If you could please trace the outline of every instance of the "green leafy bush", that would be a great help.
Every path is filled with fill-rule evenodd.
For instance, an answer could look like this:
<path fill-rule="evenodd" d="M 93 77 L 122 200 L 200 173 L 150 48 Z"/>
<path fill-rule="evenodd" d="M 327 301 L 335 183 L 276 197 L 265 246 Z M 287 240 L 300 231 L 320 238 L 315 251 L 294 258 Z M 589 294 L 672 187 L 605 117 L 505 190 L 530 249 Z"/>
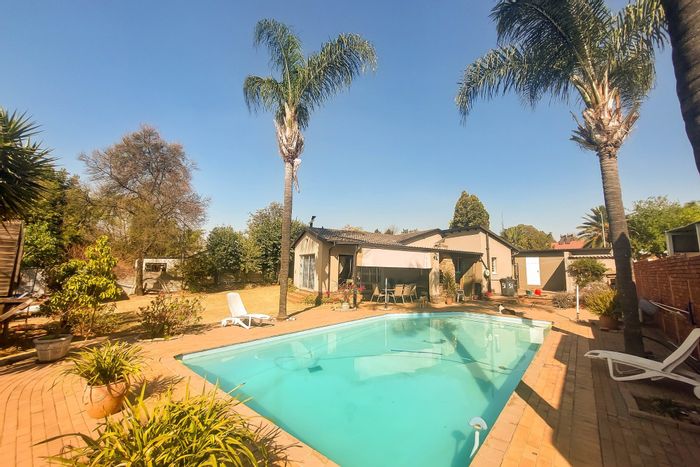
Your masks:
<path fill-rule="evenodd" d="M 557 292 L 552 298 L 552 303 L 554 307 L 561 308 L 571 308 L 575 306 L 576 302 L 575 296 L 573 293 L 565 292 Z"/>
<path fill-rule="evenodd" d="M 143 361 L 141 348 L 124 342 L 108 343 L 103 345 L 83 350 L 69 360 L 75 364 L 65 369 L 64 373 L 77 375 L 85 379 L 89 386 L 100 386 L 124 380 L 128 381 L 130 377 L 140 373 Z"/>
<path fill-rule="evenodd" d="M 118 299 L 122 292 L 117 284 L 113 269 L 118 261 L 112 256 L 106 236 L 102 236 L 92 245 L 86 248 L 86 260 L 73 260 L 63 263 L 50 271 L 48 285 L 52 293 L 45 306 L 49 313 L 59 319 L 62 328 L 68 331 L 73 331 L 85 337 L 89 337 L 98 332 L 107 332 L 115 325 L 114 307 L 105 305 L 104 302 Z"/>
<path fill-rule="evenodd" d="M 97 429 L 96 438 L 80 434 L 85 446 L 69 447 L 67 451 L 51 459 L 68 465 L 101 466 L 107 465 L 162 466 L 220 465 L 225 466 L 269 466 L 286 464 L 285 447 L 278 445 L 275 440 L 279 430 L 256 428 L 232 410 L 240 403 L 235 398 L 219 399 L 214 391 L 193 397 L 188 392 L 182 400 L 173 400 L 171 392 L 151 410 L 145 406 L 143 390 L 141 396 L 133 403 L 128 402 L 123 419 L 106 418 Z"/>
<path fill-rule="evenodd" d="M 199 292 L 207 290 L 213 286 L 213 266 L 206 252 L 202 252 L 188 258 L 180 267 L 178 272 L 182 279 L 184 288 L 194 292 Z"/>
<path fill-rule="evenodd" d="M 567 271 L 574 279 L 577 285 L 583 287 L 592 282 L 599 281 L 603 278 L 607 269 L 605 265 L 593 258 L 580 258 L 571 263 Z"/>
<path fill-rule="evenodd" d="M 188 299 L 184 297 L 180 298 L 164 294 L 159 294 L 148 306 L 139 308 L 138 316 L 141 321 L 142 326 L 150 338 L 156 338 L 171 337 L 181 333 L 189 326 L 196 324 L 201 321 L 203 308 L 198 297 Z"/>
<path fill-rule="evenodd" d="M 586 301 L 586 307 L 593 313 L 599 316 L 606 316 L 617 319 L 621 318 L 622 314 L 617 296 L 617 292 L 611 289 L 608 289 L 589 294 Z"/>

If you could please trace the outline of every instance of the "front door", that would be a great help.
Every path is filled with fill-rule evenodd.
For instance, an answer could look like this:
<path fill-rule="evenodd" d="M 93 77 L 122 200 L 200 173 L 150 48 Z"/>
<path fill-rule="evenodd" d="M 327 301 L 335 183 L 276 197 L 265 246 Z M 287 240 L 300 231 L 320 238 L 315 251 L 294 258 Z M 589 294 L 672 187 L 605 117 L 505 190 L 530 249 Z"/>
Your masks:
<path fill-rule="evenodd" d="M 353 255 L 339 255 L 338 278 L 338 285 L 342 285 L 346 283 L 352 277 L 353 263 Z"/>

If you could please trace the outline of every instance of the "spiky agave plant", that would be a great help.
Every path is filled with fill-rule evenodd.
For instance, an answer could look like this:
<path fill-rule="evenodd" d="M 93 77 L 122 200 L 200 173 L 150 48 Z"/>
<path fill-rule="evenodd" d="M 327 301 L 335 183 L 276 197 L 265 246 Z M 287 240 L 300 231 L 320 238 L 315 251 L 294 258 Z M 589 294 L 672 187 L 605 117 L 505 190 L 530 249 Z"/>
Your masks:
<path fill-rule="evenodd" d="M 32 122 L 26 114 L 10 113 L 0 106 L 0 222 L 24 217 L 36 201 L 42 197 L 46 191 L 46 185 L 51 174 L 53 160 L 49 155 L 49 150 L 42 148 L 40 144 L 32 139 L 38 132 L 38 125 Z"/>
<path fill-rule="evenodd" d="M 618 172 L 618 153 L 639 115 L 639 107 L 654 83 L 654 47 L 666 40 L 663 31 L 664 15 L 656 0 L 647 0 L 629 4 L 617 14 L 611 12 L 604 0 L 499 0 L 491 12 L 496 23 L 499 45 L 467 67 L 457 93 L 456 102 L 463 119 L 469 114 L 476 99 L 480 97 L 488 98 L 513 90 L 533 105 L 545 95 L 566 101 L 575 96 L 583 109 L 571 139 L 583 148 L 594 152 L 598 157 L 616 267 L 618 290 L 624 312 L 626 352 L 643 354 L 640 323 L 638 319 L 636 290 L 632 280 L 631 249 Z"/>
<path fill-rule="evenodd" d="M 279 152 L 285 167 L 284 195 L 279 279 L 280 293 L 278 319 L 286 319 L 286 301 L 289 267 L 292 208 L 292 187 L 304 145 L 303 130 L 308 127 L 310 115 L 334 94 L 350 86 L 355 78 L 367 70 L 376 68 L 376 53 L 371 43 L 356 34 L 342 34 L 322 45 L 320 51 L 304 57 L 300 40 L 287 25 L 272 19 L 265 19 L 256 23 L 254 45 L 266 45 L 270 55 L 270 65 L 279 75 L 279 79 L 272 77 L 247 76 L 243 86 L 245 100 L 250 110 L 263 109 L 273 113 Z"/>

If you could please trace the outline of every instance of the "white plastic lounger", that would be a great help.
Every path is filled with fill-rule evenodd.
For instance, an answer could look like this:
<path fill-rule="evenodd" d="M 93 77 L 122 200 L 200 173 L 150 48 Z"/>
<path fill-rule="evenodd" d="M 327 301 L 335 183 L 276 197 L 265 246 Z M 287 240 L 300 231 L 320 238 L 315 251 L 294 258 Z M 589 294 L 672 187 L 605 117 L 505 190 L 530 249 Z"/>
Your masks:
<path fill-rule="evenodd" d="M 227 293 L 227 302 L 231 316 L 226 318 L 221 321 L 221 325 L 225 327 L 227 324 L 238 325 L 246 329 L 250 328 L 254 320 L 271 320 L 271 316 L 264 314 L 258 314 L 256 313 L 252 314 L 248 313 L 238 293 Z"/>
<path fill-rule="evenodd" d="M 615 351 L 593 350 L 586 353 L 585 357 L 607 360 L 610 377 L 617 381 L 627 381 L 647 379 L 657 380 L 666 378 L 692 385 L 695 396 L 700 398 L 700 379 L 696 376 L 684 375 L 673 371 L 692 353 L 700 339 L 700 328 L 695 328 L 680 346 L 664 360 L 660 362 Z M 641 371 L 632 374 L 619 368 L 620 365 Z"/>

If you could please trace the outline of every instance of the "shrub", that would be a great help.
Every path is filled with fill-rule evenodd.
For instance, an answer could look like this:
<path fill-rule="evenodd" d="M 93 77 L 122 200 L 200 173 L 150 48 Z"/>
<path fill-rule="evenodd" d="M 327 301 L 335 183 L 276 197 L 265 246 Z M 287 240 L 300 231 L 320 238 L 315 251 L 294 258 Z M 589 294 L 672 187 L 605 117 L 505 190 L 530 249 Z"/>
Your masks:
<path fill-rule="evenodd" d="M 180 267 L 178 273 L 182 277 L 183 287 L 190 291 L 197 292 L 203 291 L 209 289 L 213 283 L 213 266 L 207 253 L 203 252 L 192 256 L 185 261 Z"/>
<path fill-rule="evenodd" d="M 611 290 L 610 286 L 603 282 L 591 282 L 581 289 L 580 290 L 580 297 L 581 303 L 585 306 L 587 302 L 589 296 L 594 295 L 601 292 Z"/>
<path fill-rule="evenodd" d="M 181 333 L 188 327 L 201 321 L 201 315 L 203 308 L 199 298 L 179 298 L 163 294 L 159 294 L 148 306 L 139 308 L 138 316 L 145 331 L 150 338 L 155 338 L 170 337 Z"/>
<path fill-rule="evenodd" d="M 66 464 L 94 466 L 113 465 L 168 465 L 177 466 L 202 465 L 257 466 L 286 465 L 285 449 L 274 440 L 279 431 L 255 428 L 233 410 L 240 402 L 232 398 L 225 400 L 218 399 L 214 391 L 191 397 L 189 390 L 184 399 L 175 401 L 170 393 L 152 409 L 145 406 L 143 389 L 140 395 L 134 403 L 128 403 L 122 419 L 106 418 L 97 429 L 95 439 L 81 433 L 84 445 L 79 447 L 69 447 L 67 451 L 51 459 Z M 56 437 L 45 441 L 50 442 Z"/>
<path fill-rule="evenodd" d="M 98 347 L 90 348 L 81 351 L 74 357 L 70 359 L 74 364 L 65 370 L 63 374 L 73 374 L 84 378 L 89 386 L 100 386 L 128 379 L 140 373 L 143 359 L 140 347 L 122 342 L 107 343 Z"/>
<path fill-rule="evenodd" d="M 617 295 L 617 292 L 611 289 L 603 290 L 588 295 L 586 303 L 586 307 L 593 313 L 599 316 L 607 316 L 613 318 L 619 319 L 622 315 Z"/>
<path fill-rule="evenodd" d="M 453 274 L 449 272 L 445 272 L 443 277 L 444 289 L 446 295 L 454 297 L 457 292 L 457 285 Z"/>
<path fill-rule="evenodd" d="M 570 264 L 567 272 L 573 277 L 577 285 L 582 287 L 592 282 L 599 281 L 603 278 L 607 269 L 605 265 L 593 258 L 581 258 L 574 261 Z"/>
<path fill-rule="evenodd" d="M 575 294 L 567 292 L 559 292 L 554 295 L 552 299 L 552 303 L 554 307 L 561 308 L 570 308 L 574 307 L 576 303 Z"/>
<path fill-rule="evenodd" d="M 87 338 L 98 332 L 109 332 L 116 322 L 113 318 L 114 307 L 103 306 L 103 302 L 120 298 L 121 290 L 117 284 L 113 269 L 118 261 L 112 256 L 106 236 L 102 236 L 92 245 L 86 248 L 86 260 L 72 260 L 58 266 L 51 271 L 48 284 L 53 293 L 45 306 L 49 313 L 58 318 L 62 328 L 68 331 L 74 331 Z"/>

